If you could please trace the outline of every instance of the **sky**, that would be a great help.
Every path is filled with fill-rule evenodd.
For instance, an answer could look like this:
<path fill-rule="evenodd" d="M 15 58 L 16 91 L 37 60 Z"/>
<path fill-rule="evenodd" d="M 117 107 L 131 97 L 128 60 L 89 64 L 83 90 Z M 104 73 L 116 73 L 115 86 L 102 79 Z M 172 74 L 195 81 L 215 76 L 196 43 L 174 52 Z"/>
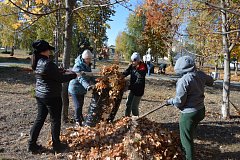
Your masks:
<path fill-rule="evenodd" d="M 111 27 L 111 28 L 107 30 L 107 35 L 109 39 L 108 40 L 108 45 L 115 45 L 115 40 L 119 32 L 124 31 L 125 27 L 126 29 L 126 25 L 127 19 L 128 17 L 131 12 L 126 8 L 120 5 L 115 5 L 115 9 L 116 11 L 115 15 L 110 18 L 114 21 L 109 21 L 108 23 Z M 130 6 L 128 7 L 134 10 L 134 9 L 140 2 L 140 0 L 130 0 L 131 8 Z"/>
<path fill-rule="evenodd" d="M 108 24 L 109 24 L 111 28 L 109 29 L 107 29 L 107 35 L 109 39 L 108 40 L 108 46 L 113 45 L 115 45 L 115 40 L 119 32 L 123 31 L 126 29 L 126 25 L 127 19 L 129 15 L 132 11 L 130 11 L 126 8 L 120 5 L 115 5 L 115 11 L 116 11 L 115 15 L 111 17 L 111 20 L 113 21 L 109 21 Z M 130 7 L 133 11 L 135 8 L 135 7 L 142 3 L 142 0 L 130 0 L 130 4 L 129 9 Z M 186 34 L 185 30 L 187 26 L 188 22 L 183 22 L 185 23 L 182 23 L 179 29 L 179 33 Z"/>

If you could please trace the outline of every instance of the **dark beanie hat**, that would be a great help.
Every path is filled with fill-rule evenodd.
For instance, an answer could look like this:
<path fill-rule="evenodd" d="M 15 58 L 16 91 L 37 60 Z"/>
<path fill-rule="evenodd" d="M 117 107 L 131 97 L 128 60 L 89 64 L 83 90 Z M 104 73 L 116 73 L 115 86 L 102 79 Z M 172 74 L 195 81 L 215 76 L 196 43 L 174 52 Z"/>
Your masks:
<path fill-rule="evenodd" d="M 37 40 L 32 43 L 32 48 L 33 46 L 34 50 L 38 52 L 38 53 L 43 52 L 47 50 L 54 50 L 55 48 L 54 47 L 49 45 L 49 43 L 44 40 Z"/>

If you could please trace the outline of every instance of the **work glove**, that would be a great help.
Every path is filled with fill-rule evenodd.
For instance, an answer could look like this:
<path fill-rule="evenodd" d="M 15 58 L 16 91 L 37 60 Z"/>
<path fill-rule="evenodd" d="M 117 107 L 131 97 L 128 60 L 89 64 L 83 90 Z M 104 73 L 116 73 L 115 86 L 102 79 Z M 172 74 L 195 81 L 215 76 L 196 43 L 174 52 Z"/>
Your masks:
<path fill-rule="evenodd" d="M 167 106 L 168 106 L 172 105 L 170 99 L 169 100 L 165 100 L 166 107 Z"/>
<path fill-rule="evenodd" d="M 90 91 L 94 89 L 95 87 L 95 85 L 91 85 L 87 87 L 87 91 Z"/>
<path fill-rule="evenodd" d="M 63 68 L 58 68 L 59 72 L 61 73 L 65 73 L 67 71 Z"/>

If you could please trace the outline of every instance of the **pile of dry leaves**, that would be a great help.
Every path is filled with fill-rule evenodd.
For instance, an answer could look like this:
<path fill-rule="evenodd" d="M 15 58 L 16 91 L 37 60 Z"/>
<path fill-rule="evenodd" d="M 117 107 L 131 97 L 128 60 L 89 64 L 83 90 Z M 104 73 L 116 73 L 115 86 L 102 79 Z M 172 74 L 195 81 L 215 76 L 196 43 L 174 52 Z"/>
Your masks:
<path fill-rule="evenodd" d="M 108 120 L 113 121 L 113 120 L 118 109 L 122 98 L 124 87 L 125 89 L 126 83 L 126 82 L 122 73 L 120 71 L 119 73 L 119 68 L 117 65 L 107 66 L 102 67 L 100 74 L 101 77 L 95 80 L 97 81 L 95 89 L 93 90 L 93 94 L 98 94 L 98 96 L 95 95 L 95 100 L 96 104 L 95 105 L 96 109 L 90 109 L 89 112 L 90 119 L 94 119 L 94 116 L 100 116 L 99 119 L 104 121 Z M 94 113 L 97 111 L 99 113 Z"/>
<path fill-rule="evenodd" d="M 178 159 L 182 159 L 182 156 L 180 146 L 180 142 L 177 135 L 162 128 L 160 124 L 149 120 L 145 118 L 141 119 L 137 123 L 130 118 L 123 118 L 112 123 L 107 123 L 106 118 L 112 115 L 112 121 L 120 103 L 122 94 L 126 84 L 126 82 L 122 74 L 118 70 L 118 66 L 114 65 L 109 67 L 103 67 L 101 73 L 101 77 L 97 79 L 97 85 L 96 83 L 95 93 L 102 104 L 90 105 L 88 115 L 85 121 L 90 122 L 95 120 L 99 116 L 100 123 L 93 123 L 92 127 L 75 127 L 67 128 L 64 134 L 60 135 L 61 141 L 65 142 L 69 145 L 68 159 L 74 160 L 81 159 L 130 159 L 162 159 L 167 160 Z"/>
<path fill-rule="evenodd" d="M 65 134 L 61 135 L 61 140 L 69 145 L 69 150 L 68 159 L 74 160 L 81 159 L 121 159 L 162 159 L 167 160 L 178 159 L 182 159 L 182 155 L 180 147 L 180 143 L 177 135 L 162 128 L 159 123 L 153 122 L 147 119 L 143 119 L 139 121 L 137 126 L 132 127 L 133 124 L 131 118 L 123 118 L 113 123 L 104 123 L 102 122 L 96 125 L 96 127 L 89 127 L 67 128 Z"/>

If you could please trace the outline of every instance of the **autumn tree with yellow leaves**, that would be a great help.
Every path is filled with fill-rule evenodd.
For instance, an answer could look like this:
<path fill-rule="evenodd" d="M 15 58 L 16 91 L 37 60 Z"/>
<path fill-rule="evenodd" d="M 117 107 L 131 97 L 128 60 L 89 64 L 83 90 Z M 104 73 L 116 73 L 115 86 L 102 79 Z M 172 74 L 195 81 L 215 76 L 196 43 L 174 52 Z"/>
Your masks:
<path fill-rule="evenodd" d="M 113 5 L 118 4 L 125 3 L 128 1 L 122 0 L 85 0 L 81 1 L 77 0 L 35 0 L 31 1 L 23 0 L 5 0 L 0 3 L 0 14 L 1 22 L 6 22 L 0 25 L 2 30 L 0 35 L 2 43 L 5 45 L 13 45 L 17 41 L 21 42 L 20 46 L 29 48 L 32 41 L 34 40 L 43 38 L 52 43 L 54 43 L 57 49 L 55 53 L 60 53 L 58 50 L 63 47 L 63 68 L 70 68 L 70 55 L 74 52 L 73 47 L 74 49 L 73 42 L 78 41 L 73 38 L 78 38 L 78 34 L 81 32 L 87 33 L 92 41 L 95 55 L 98 48 L 106 39 L 106 28 L 108 27 L 107 22 L 113 13 Z M 68 95 L 67 88 L 68 84 L 63 84 L 63 107 L 64 113 L 63 118 L 67 120 L 68 102 Z M 55 56 L 55 62 L 58 63 L 58 56 Z M 6 32 L 9 28 L 12 32 Z M 74 45 L 77 46 L 76 42 Z"/>

